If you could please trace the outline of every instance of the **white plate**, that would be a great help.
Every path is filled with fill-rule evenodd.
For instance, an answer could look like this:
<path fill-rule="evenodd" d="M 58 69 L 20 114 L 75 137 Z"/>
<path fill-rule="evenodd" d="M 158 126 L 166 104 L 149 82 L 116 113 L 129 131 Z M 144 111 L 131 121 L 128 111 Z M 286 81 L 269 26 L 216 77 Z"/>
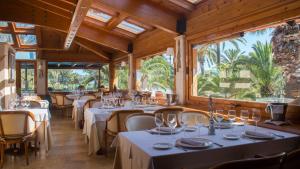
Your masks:
<path fill-rule="evenodd" d="M 246 137 L 253 139 L 268 140 L 270 140 L 275 138 L 274 135 L 270 135 L 269 137 L 265 137 L 252 135 L 247 134 L 243 132 L 243 136 Z"/>
<path fill-rule="evenodd" d="M 182 131 L 182 128 L 176 128 L 175 131 L 171 132 L 172 131 L 168 132 L 170 131 L 164 131 L 157 129 L 159 128 L 155 128 L 147 131 L 151 132 L 149 133 L 156 134 L 167 135 L 176 134 Z"/>
<path fill-rule="evenodd" d="M 238 126 L 244 126 L 244 123 L 242 122 L 234 122 L 231 124 Z"/>
<path fill-rule="evenodd" d="M 185 130 L 187 132 L 193 132 L 197 130 L 197 128 L 195 127 L 186 127 Z"/>
<path fill-rule="evenodd" d="M 193 139 L 197 139 L 197 140 L 202 142 L 205 144 L 201 145 L 192 145 L 184 143 L 181 142 L 181 139 L 179 139 L 176 141 L 176 145 L 179 146 L 186 148 L 196 149 L 200 149 L 207 148 L 213 145 L 213 142 L 210 140 L 202 138 L 191 138 Z"/>
<path fill-rule="evenodd" d="M 233 134 L 225 134 L 222 136 L 226 139 L 231 140 L 237 140 L 241 137 L 239 135 Z"/>
<path fill-rule="evenodd" d="M 170 143 L 165 143 L 161 142 L 163 143 L 155 143 L 153 146 L 154 149 L 163 150 L 167 150 L 172 148 L 174 146 Z"/>

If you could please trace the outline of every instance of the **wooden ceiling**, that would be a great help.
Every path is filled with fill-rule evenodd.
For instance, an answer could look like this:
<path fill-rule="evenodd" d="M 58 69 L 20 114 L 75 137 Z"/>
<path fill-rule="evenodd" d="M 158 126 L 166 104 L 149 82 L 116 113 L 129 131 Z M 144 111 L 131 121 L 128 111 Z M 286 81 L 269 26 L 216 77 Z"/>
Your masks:
<path fill-rule="evenodd" d="M 146 37 L 151 40 L 155 39 L 159 41 L 159 37 L 170 37 L 157 43 L 164 47 L 167 42 L 179 34 L 176 29 L 179 18 L 187 18 L 188 38 L 194 38 L 194 36 L 202 36 L 202 30 L 206 28 L 206 25 L 211 25 L 211 28 L 204 31 L 218 30 L 217 24 L 225 23 L 223 20 L 219 22 L 223 17 L 225 19 L 240 13 L 233 10 L 242 8 L 238 6 L 247 2 L 245 1 L 219 0 L 8 0 L 0 0 L 0 21 L 10 21 L 9 28 L 0 29 L 0 32 L 9 32 L 13 34 L 13 38 L 16 42 L 15 47 L 19 50 L 37 50 L 39 54 L 45 58 L 43 55 L 48 56 L 51 54 L 69 55 L 73 53 L 86 53 L 96 55 L 101 61 L 106 62 L 122 57 L 129 53 L 128 46 L 132 45 L 140 48 L 153 46 L 146 43 L 150 43 L 142 38 Z M 27 34 L 35 34 L 37 38 L 37 45 L 26 46 L 20 44 L 17 35 L 19 30 Z M 14 28 L 14 22 L 19 22 L 37 25 L 34 29 L 28 30 L 20 30 Z M 218 19 L 212 20 L 210 11 L 224 11 L 233 11 L 227 15 L 223 14 L 219 16 L 218 12 L 213 13 Z M 276 4 L 278 0 L 266 0 L 271 4 Z M 230 4 L 236 4 L 237 8 L 231 9 Z M 290 14 L 295 16 L 300 14 L 291 12 Z M 142 49 L 138 49 L 138 53 L 143 54 Z M 298 2 L 294 0 L 288 0 L 293 2 L 298 5 Z M 156 49 L 151 49 L 151 51 L 156 51 Z"/>
<path fill-rule="evenodd" d="M 38 44 L 33 46 L 23 46 L 18 43 L 14 46 L 19 50 L 37 50 L 40 54 L 44 51 L 63 51 L 67 50 L 76 52 L 80 48 L 90 51 L 105 60 L 109 60 L 118 56 L 125 55 L 128 51 L 128 45 L 130 44 L 142 34 L 159 29 L 172 34 L 177 34 L 176 29 L 176 23 L 178 18 L 183 15 L 186 15 L 195 8 L 195 4 L 191 3 L 186 0 L 100 0 L 22 0 L 17 0 L 3 1 L 0 1 L 0 8 L 1 12 L 0 21 L 13 21 L 9 23 L 9 30 L 0 29 L 0 32 L 8 31 L 13 34 L 14 40 L 19 41 L 16 36 L 17 32 L 13 27 L 13 22 L 21 22 L 37 25 L 31 30 L 25 30 L 25 34 L 35 34 L 38 40 Z M 110 17 L 107 21 L 100 20 L 88 14 L 89 10 L 105 16 Z M 130 26 L 134 25 L 140 32 L 122 27 L 123 21 Z M 14 15 L 6 16 L 13 11 Z"/>

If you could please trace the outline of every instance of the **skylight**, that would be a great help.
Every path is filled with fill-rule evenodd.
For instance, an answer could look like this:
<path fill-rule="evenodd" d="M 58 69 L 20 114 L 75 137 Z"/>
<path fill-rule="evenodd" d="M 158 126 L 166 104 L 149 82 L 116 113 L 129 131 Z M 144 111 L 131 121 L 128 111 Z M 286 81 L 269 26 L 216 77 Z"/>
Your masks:
<path fill-rule="evenodd" d="M 20 40 L 21 45 L 36 45 L 37 43 L 36 37 L 37 36 L 33 35 L 20 34 L 18 35 Z"/>
<path fill-rule="evenodd" d="M 11 44 L 13 44 L 13 42 L 14 44 L 13 39 L 11 34 L 0 33 L 0 42 L 5 42 Z"/>
<path fill-rule="evenodd" d="M 134 24 L 132 24 L 126 21 L 122 21 L 117 27 L 127 31 L 131 32 L 135 34 L 137 34 L 141 33 L 145 31 L 145 29 L 141 27 Z"/>
<path fill-rule="evenodd" d="M 33 51 L 29 52 L 21 51 L 23 52 L 16 52 L 16 59 L 25 60 L 36 60 L 36 52 L 31 52 Z"/>
<path fill-rule="evenodd" d="M 17 29 L 18 28 L 34 28 L 34 25 L 30 24 L 22 23 L 15 23 Z"/>
<path fill-rule="evenodd" d="M 109 21 L 112 17 L 112 16 L 106 14 L 100 11 L 93 9 L 89 9 L 87 15 L 87 16 L 105 23 Z"/>
<path fill-rule="evenodd" d="M 195 4 L 199 3 L 199 2 L 203 0 L 187 0 L 187 1 L 192 3 Z"/>
<path fill-rule="evenodd" d="M 8 27 L 8 22 L 0 21 L 0 27 Z"/>

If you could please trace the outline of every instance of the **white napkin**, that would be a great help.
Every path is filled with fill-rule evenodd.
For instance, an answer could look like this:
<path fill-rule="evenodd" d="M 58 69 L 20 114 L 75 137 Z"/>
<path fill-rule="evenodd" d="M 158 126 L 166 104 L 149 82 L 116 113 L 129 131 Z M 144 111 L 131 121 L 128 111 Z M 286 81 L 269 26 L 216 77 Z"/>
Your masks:
<path fill-rule="evenodd" d="M 168 127 L 159 127 L 161 128 L 157 128 L 156 127 L 157 131 L 170 132 L 174 131 L 172 128 Z M 176 129 L 175 128 L 175 130 L 176 130 Z"/>
<path fill-rule="evenodd" d="M 258 137 L 263 138 L 269 138 L 267 139 L 272 138 L 274 137 L 270 134 L 261 132 L 254 131 L 246 130 L 245 133 L 247 135 Z"/>
<path fill-rule="evenodd" d="M 182 143 L 194 146 L 205 146 L 205 142 L 206 143 L 204 140 L 192 138 L 182 138 L 181 140 L 181 144 Z"/>

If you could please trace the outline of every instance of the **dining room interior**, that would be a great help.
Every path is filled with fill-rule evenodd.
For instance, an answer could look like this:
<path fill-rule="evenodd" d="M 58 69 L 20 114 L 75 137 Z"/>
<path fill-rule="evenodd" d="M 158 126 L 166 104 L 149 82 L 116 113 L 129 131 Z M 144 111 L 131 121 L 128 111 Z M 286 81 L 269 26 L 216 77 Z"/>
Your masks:
<path fill-rule="evenodd" d="M 47 0 L 0 0 L 0 168 L 7 169 L 177 169 L 298 169 L 300 162 L 300 0 Z"/>

